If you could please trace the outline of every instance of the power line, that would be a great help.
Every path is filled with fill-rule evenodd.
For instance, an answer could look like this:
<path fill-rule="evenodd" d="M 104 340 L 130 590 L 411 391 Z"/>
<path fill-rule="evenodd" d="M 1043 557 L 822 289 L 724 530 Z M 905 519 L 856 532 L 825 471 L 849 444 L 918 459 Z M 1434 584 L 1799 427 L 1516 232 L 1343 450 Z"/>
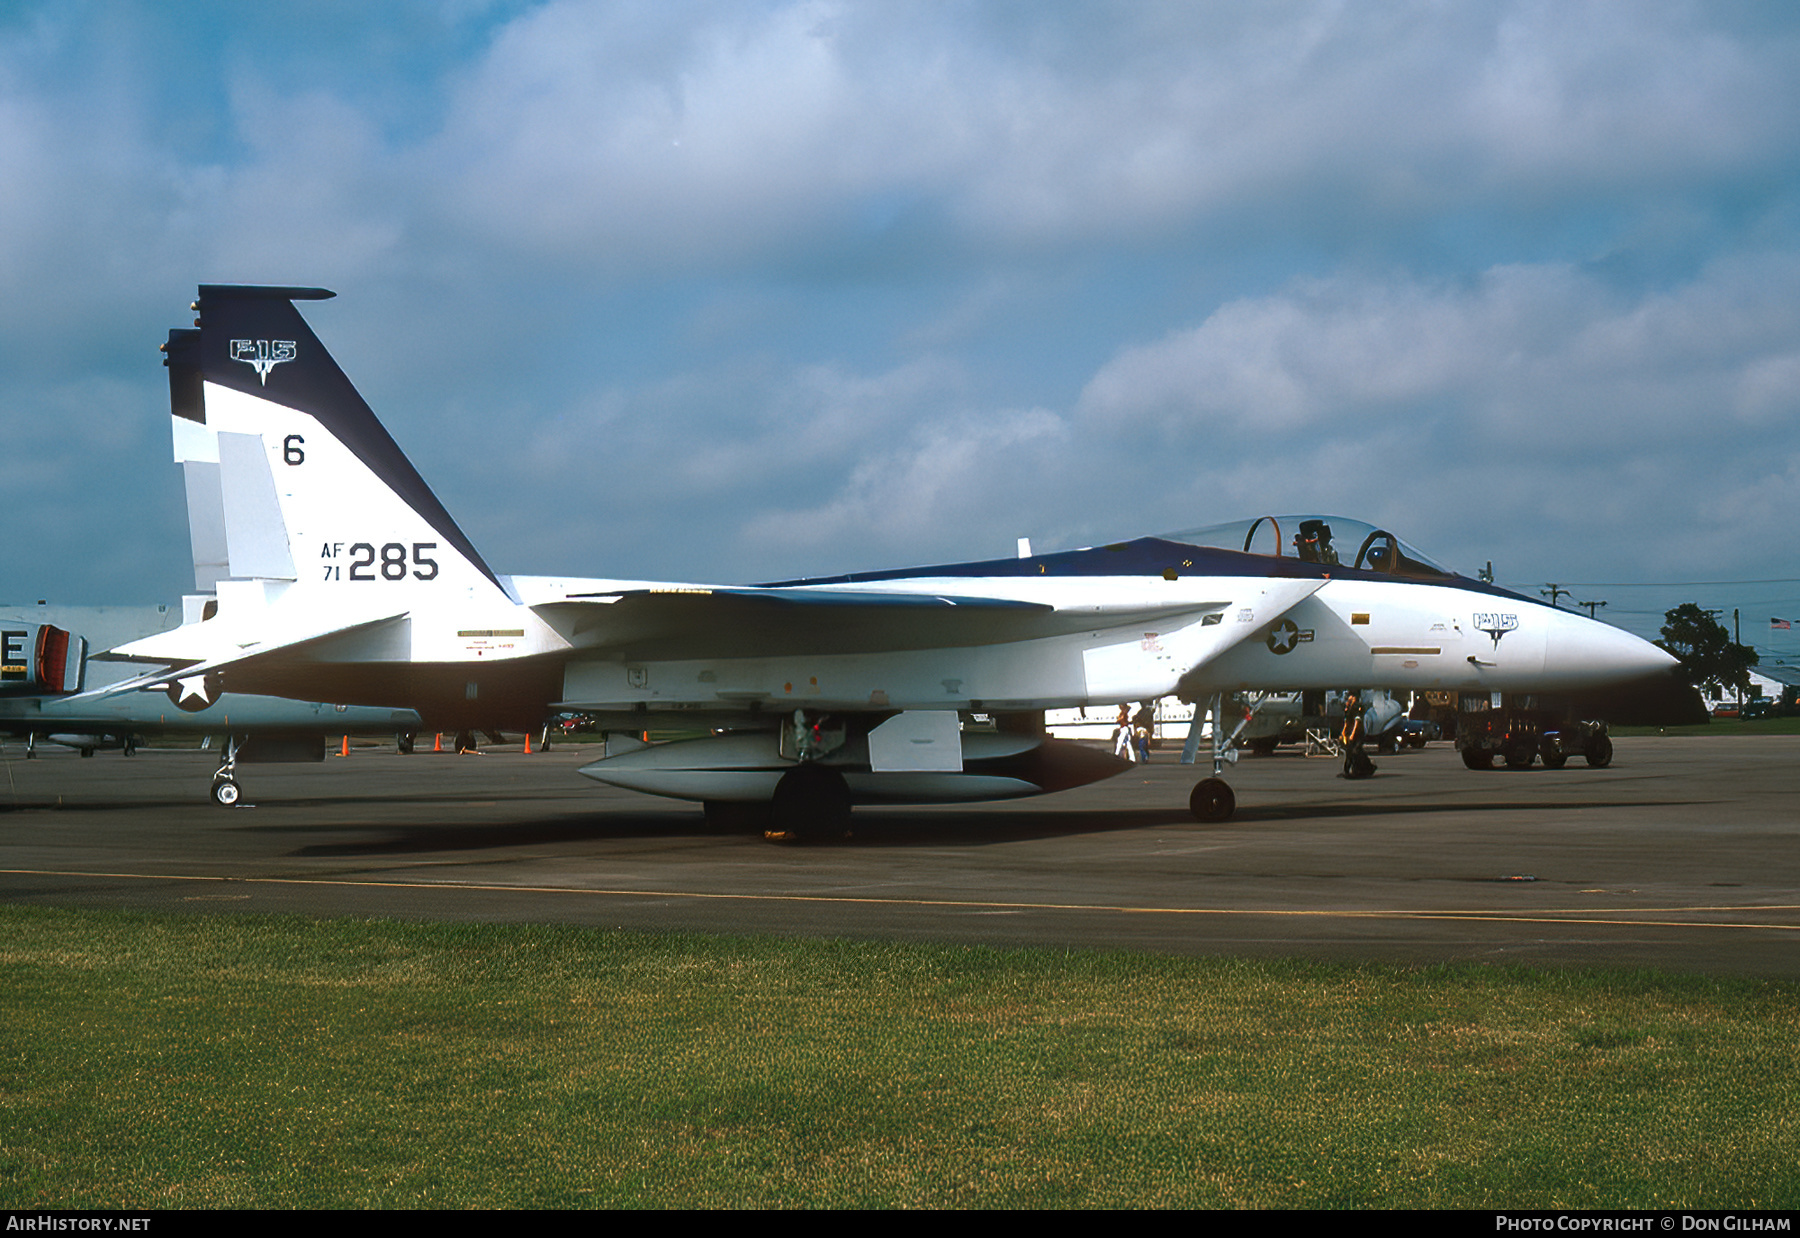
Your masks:
<path fill-rule="evenodd" d="M 1673 588 L 1729 586 L 1775 584 L 1800 584 L 1800 578 L 1772 578 L 1770 579 L 1656 582 L 1592 582 L 1574 581 L 1569 583 L 1586 588 Z"/>

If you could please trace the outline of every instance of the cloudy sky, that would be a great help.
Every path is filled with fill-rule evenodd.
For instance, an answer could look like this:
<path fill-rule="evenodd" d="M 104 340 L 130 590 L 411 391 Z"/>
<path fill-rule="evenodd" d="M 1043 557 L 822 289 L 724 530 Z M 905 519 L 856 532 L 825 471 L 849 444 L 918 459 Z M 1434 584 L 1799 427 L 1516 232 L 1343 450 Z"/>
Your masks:
<path fill-rule="evenodd" d="M 1800 615 L 1800 9 L 1774 4 L 1615 2 L 752 3 L 87 3 L 0 3 L 0 486 L 8 600 L 170 601 L 191 585 L 179 473 L 169 462 L 166 385 L 156 349 L 202 282 L 317 283 L 340 297 L 305 309 L 319 334 L 498 571 L 749 580 L 1011 554 L 1017 536 L 1051 549 L 1278 512 L 1328 511 L 1381 522 L 1443 561 L 1528 591 L 1567 582 L 1617 623 L 1651 633 L 1674 602 L 1744 608 L 1745 635 L 1773 658 L 1800 653 L 1767 619 Z"/>

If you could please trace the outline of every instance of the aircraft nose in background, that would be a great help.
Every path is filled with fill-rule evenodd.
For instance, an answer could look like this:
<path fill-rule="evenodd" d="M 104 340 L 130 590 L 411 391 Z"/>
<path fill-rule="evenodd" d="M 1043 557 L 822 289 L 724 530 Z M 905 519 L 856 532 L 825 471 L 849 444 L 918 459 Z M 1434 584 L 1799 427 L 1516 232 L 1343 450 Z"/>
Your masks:
<path fill-rule="evenodd" d="M 1679 664 L 1676 658 L 1649 642 L 1604 622 L 1560 611 L 1546 641 L 1545 674 L 1559 686 L 1574 688 L 1594 687 L 1640 679 L 1663 673 Z"/>

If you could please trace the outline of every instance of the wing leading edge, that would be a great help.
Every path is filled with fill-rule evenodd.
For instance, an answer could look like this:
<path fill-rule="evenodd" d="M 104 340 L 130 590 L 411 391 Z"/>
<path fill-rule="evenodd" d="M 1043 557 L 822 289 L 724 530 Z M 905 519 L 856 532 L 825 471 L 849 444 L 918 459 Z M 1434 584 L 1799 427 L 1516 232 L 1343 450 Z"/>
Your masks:
<path fill-rule="evenodd" d="M 649 660 L 887 653 L 946 647 L 976 647 L 1166 621 L 1223 609 L 1229 602 L 1188 599 L 1160 604 L 1052 604 L 1028 599 L 901 591 L 697 586 L 629 589 L 612 592 L 568 595 L 565 599 L 536 605 L 532 609 L 563 634 L 578 651 Z"/>

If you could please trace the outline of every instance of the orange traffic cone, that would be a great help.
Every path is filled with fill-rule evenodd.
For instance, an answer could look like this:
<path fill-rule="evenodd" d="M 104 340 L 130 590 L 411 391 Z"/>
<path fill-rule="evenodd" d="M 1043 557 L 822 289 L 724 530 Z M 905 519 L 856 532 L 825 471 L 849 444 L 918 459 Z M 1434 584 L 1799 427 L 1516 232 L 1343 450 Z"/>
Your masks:
<path fill-rule="evenodd" d="M 528 755 L 532 754 L 531 741 L 528 731 L 525 736 L 523 754 Z"/>
<path fill-rule="evenodd" d="M 441 733 L 435 733 L 433 753 L 442 753 L 442 746 L 441 742 L 442 738 Z"/>
<path fill-rule="evenodd" d="M 348 735 L 342 737 L 342 744 L 340 754 L 341 757 L 348 757 L 349 753 L 349 744 Z"/>

